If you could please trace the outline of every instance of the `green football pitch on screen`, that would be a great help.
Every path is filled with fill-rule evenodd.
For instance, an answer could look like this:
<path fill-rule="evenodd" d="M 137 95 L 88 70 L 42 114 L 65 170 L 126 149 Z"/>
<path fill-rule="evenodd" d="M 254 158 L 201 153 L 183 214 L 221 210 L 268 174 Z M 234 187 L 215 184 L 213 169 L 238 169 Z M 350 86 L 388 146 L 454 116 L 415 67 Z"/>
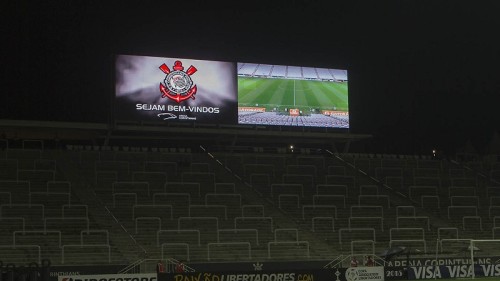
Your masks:
<path fill-rule="evenodd" d="M 238 77 L 238 102 L 239 106 L 247 106 L 266 107 L 267 110 L 287 108 L 298 108 L 305 110 L 311 109 L 328 110 L 348 111 L 348 82 L 341 82 L 291 79 L 269 78 L 243 77 Z"/>

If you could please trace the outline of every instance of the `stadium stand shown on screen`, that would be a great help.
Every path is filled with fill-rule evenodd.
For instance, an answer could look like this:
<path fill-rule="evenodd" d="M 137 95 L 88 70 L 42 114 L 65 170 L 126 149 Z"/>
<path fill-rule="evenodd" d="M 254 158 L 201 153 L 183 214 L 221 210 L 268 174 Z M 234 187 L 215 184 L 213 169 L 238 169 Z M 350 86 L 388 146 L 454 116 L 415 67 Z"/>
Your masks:
<path fill-rule="evenodd" d="M 292 66 L 275 65 L 248 63 L 237 63 L 238 81 L 238 124 L 317 127 L 340 128 L 349 128 L 348 87 L 348 81 L 347 70 Z"/>

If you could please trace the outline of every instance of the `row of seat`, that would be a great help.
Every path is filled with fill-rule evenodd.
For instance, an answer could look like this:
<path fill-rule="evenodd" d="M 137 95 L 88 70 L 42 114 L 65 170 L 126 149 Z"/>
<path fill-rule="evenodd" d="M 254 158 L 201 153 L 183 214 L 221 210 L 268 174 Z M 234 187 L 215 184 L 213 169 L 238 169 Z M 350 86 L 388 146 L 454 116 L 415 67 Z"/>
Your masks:
<path fill-rule="evenodd" d="M 262 250 L 266 253 L 271 245 L 271 257 L 291 251 L 298 241 L 308 242 L 313 254 L 316 240 L 326 236 L 331 245 L 341 245 L 345 250 L 362 240 L 376 241 L 377 245 L 387 246 L 404 240 L 428 243 L 433 239 L 437 229 L 430 216 L 422 215 L 420 207 L 406 213 L 401 206 L 393 203 L 393 196 L 383 187 L 338 159 L 321 156 L 257 155 L 215 155 L 222 165 L 209 158 L 191 153 L 169 153 L 98 151 L 71 151 L 67 156 L 78 164 L 81 183 L 90 184 L 89 192 L 95 191 L 123 226 L 144 246 L 151 245 L 149 249 L 162 248 L 165 243 L 179 244 L 166 246 L 164 254 L 185 253 L 186 243 L 194 253 L 193 260 L 199 252 L 197 247 L 201 247 L 204 259 L 213 258 L 212 254 L 225 247 L 236 247 L 247 257 L 246 243 L 250 243 L 250 254 L 254 256 Z M 403 183 L 401 188 L 416 201 L 420 198 L 422 205 L 438 200 L 437 209 L 444 210 L 444 219 L 449 211 L 450 222 L 457 213 L 457 220 L 461 220 L 460 232 L 465 234 L 470 225 L 477 224 L 480 218 L 489 237 L 495 237 L 496 225 L 490 228 L 489 224 L 497 222 L 496 201 L 491 199 L 491 216 L 484 218 L 482 213 L 484 209 L 481 198 L 483 186 L 478 186 L 475 194 L 467 194 L 471 189 L 454 189 L 468 186 L 452 186 L 445 192 L 437 185 L 430 189 L 425 185 L 415 185 L 415 180 L 434 180 L 433 176 L 425 177 L 426 173 L 438 168 L 440 180 L 446 174 L 445 180 L 454 179 L 456 184 L 462 176 L 445 165 L 439 168 L 431 167 L 435 162 L 416 161 L 416 166 L 412 168 L 406 166 L 400 171 L 413 171 L 410 180 L 406 179 L 407 173 L 403 172 L 401 178 Z M 73 201 L 73 186 L 68 190 L 48 188 L 48 183 L 62 181 L 64 177 L 58 178 L 56 169 L 56 177 L 40 185 L 40 190 L 30 190 L 34 178 L 9 180 L 24 186 L 24 194 L 31 199 L 32 206 L 52 206 L 51 198 L 60 203 L 59 211 L 67 216 L 68 193 Z M 295 227 L 284 229 L 297 229 L 297 235 L 284 232 L 278 217 L 269 215 L 270 210 L 263 208 L 270 202 L 288 213 L 296 223 Z M 3 199 L 0 207 L 2 215 L 21 199 L 20 193 L 11 191 L 13 186 L 0 191 L 11 199 Z M 374 174 L 369 174 L 383 183 L 400 177 L 391 173 L 400 169 L 384 165 L 383 169 L 373 169 Z M 237 177 L 228 176 L 235 174 L 262 193 L 263 198 L 250 198 L 244 195 Z M 99 226 L 93 224 L 92 217 L 86 211 L 90 227 L 71 231 L 80 239 L 81 231 L 98 231 Z M 365 214 L 356 214 L 356 206 L 372 204 L 364 210 Z M 417 227 L 407 235 L 395 236 L 412 225 Z M 41 222 L 36 231 L 59 231 L 64 238 L 64 230 L 44 229 Z M 10 232 L 12 238 L 21 239 L 16 229 Z M 282 240 L 279 233 L 285 233 L 293 241 Z M 51 224 L 53 216 L 44 214 L 43 218 Z M 197 244 L 182 239 L 197 239 L 201 242 Z M 497 190 L 492 186 L 487 189 L 492 195 Z M 288 250 L 274 252 L 278 245 Z M 288 246 L 271 244 L 276 243 L 293 243 Z M 255 248 L 252 241 L 258 241 L 259 245 Z M 79 205 L 77 199 L 69 204 Z M 70 244 L 63 242 L 58 248 Z M 329 183 L 317 183 L 329 179 Z M 462 216 L 465 211 L 472 212 Z M 15 215 L 13 210 L 8 216 Z M 33 230 L 24 228 L 25 232 Z M 168 237 L 175 234 L 177 238 Z"/>

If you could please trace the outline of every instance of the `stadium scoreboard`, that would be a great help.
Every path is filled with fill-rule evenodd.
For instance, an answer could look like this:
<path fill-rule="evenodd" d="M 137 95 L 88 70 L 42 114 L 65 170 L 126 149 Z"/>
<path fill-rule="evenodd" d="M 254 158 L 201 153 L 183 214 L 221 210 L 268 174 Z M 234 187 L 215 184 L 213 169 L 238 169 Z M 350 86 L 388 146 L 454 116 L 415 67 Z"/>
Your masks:
<path fill-rule="evenodd" d="M 115 59 L 115 118 L 119 120 L 134 121 L 187 122 L 217 124 L 287 126 L 339 128 L 349 128 L 348 83 L 347 70 L 308 67 L 190 59 L 127 55 L 117 55 Z"/>

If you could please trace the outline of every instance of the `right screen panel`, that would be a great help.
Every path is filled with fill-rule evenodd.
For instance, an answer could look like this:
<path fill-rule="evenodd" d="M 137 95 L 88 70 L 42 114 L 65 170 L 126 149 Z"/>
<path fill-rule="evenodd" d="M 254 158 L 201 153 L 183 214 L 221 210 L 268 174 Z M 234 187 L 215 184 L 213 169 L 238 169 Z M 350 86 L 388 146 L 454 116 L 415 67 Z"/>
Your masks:
<path fill-rule="evenodd" d="M 238 124 L 316 127 L 341 128 L 349 128 L 348 91 L 348 78 L 346 70 L 309 67 L 274 65 L 249 63 L 237 63 L 238 83 Z"/>

